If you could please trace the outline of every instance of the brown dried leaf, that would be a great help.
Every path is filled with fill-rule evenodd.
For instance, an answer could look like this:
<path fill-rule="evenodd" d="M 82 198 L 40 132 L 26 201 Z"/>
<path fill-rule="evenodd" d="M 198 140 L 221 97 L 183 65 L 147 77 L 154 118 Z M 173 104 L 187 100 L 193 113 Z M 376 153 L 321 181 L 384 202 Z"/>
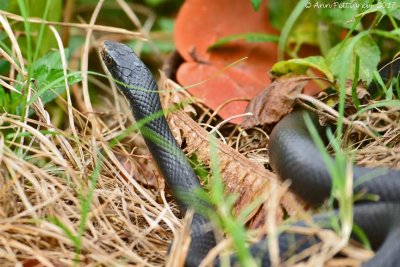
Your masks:
<path fill-rule="evenodd" d="M 228 193 L 234 193 L 238 195 L 238 199 L 235 205 L 234 213 L 238 214 L 251 203 L 261 198 L 265 200 L 266 196 L 273 194 L 271 191 L 272 183 L 278 183 L 278 179 L 275 174 L 267 170 L 263 167 L 252 162 L 232 148 L 218 141 L 218 152 L 221 176 L 223 180 Z M 182 111 L 178 111 L 170 114 L 169 119 L 171 127 L 176 127 L 180 129 L 181 135 L 185 140 L 189 151 L 196 154 L 201 162 L 207 165 L 210 165 L 209 142 L 209 133 L 201 127 L 187 115 Z M 299 203 L 292 193 L 287 192 L 280 201 L 281 206 L 291 215 L 299 211 L 304 211 Z M 262 205 L 262 202 L 246 220 L 250 220 Z M 281 185 L 277 185 L 277 189 L 281 189 Z M 277 212 L 282 215 L 281 209 Z"/>
<path fill-rule="evenodd" d="M 304 76 L 284 76 L 275 80 L 255 97 L 251 100 L 246 109 L 246 112 L 250 112 L 254 115 L 245 117 L 241 125 L 245 129 L 260 125 L 263 126 L 267 126 L 277 122 L 285 115 L 291 112 L 296 99 L 296 96 L 301 93 L 307 83 L 311 78 Z"/>
<path fill-rule="evenodd" d="M 357 97 L 360 100 L 364 100 L 364 99 L 369 97 L 370 95 L 366 88 L 365 84 L 363 82 L 359 82 L 356 87 Z M 351 80 L 346 80 L 346 85 L 345 83 L 346 90 L 346 94 L 350 96 L 352 95 L 352 85 L 353 81 Z"/>

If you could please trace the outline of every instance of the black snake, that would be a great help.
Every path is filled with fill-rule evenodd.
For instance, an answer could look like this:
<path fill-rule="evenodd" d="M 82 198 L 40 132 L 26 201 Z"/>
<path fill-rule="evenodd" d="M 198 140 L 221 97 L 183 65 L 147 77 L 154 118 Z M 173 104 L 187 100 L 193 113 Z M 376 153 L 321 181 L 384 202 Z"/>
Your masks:
<path fill-rule="evenodd" d="M 128 46 L 115 42 L 107 41 L 100 47 L 103 60 L 121 92 L 125 95 L 130 104 L 134 117 L 138 121 L 153 115 L 154 119 L 147 121 L 141 131 L 148 147 L 159 167 L 168 185 L 172 190 L 182 212 L 187 210 L 188 206 L 207 207 L 207 204 L 195 197 L 194 193 L 200 186 L 198 179 L 174 138 L 164 116 L 154 116 L 158 112 L 162 111 L 156 82 L 148 69 Z M 288 115 L 277 124 L 271 134 L 269 142 L 269 153 L 271 164 L 275 172 L 283 179 L 292 179 L 291 189 L 305 200 L 314 205 L 318 204 L 330 196 L 332 184 L 331 178 L 320 153 L 314 144 L 304 123 L 302 111 L 295 111 Z M 362 266 L 400 266 L 400 170 L 375 169 L 353 166 L 353 174 L 355 181 L 371 174 L 374 178 L 354 187 L 354 194 L 363 190 L 379 196 L 379 202 L 363 202 L 354 206 L 354 222 L 363 230 L 377 255 Z M 198 266 L 207 254 L 216 244 L 214 235 L 208 226 L 208 219 L 195 212 L 191 226 L 192 241 L 186 261 L 186 266 Z M 279 237 L 280 256 L 284 259 L 291 255 L 286 255 L 289 247 L 296 245 L 292 253 L 297 253 L 319 242 L 318 237 L 311 237 L 298 234 L 283 233 Z M 263 266 L 270 266 L 270 260 L 265 241 L 264 239 L 250 248 L 253 256 L 259 258 Z M 328 215 L 316 215 L 315 221 L 324 221 Z M 237 260 L 234 254 L 230 259 L 234 264 Z M 215 265 L 221 264 L 216 260 Z M 304 225 L 302 221 L 297 225 Z"/>

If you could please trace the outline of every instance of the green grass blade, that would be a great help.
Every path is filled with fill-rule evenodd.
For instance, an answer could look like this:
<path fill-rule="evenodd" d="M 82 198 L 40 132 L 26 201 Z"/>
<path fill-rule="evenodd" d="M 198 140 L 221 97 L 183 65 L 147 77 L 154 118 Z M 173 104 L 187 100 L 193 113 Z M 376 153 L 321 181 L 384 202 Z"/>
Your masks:
<path fill-rule="evenodd" d="M 28 68 L 28 75 L 30 75 L 30 66 L 31 66 L 33 62 L 32 53 L 32 47 L 31 30 L 31 26 L 27 19 L 29 16 L 29 7 L 26 5 L 24 0 L 18 0 L 18 5 L 24 20 L 23 21 L 26 36 L 27 44 L 27 58 L 29 63 Z"/>
<path fill-rule="evenodd" d="M 358 98 L 357 88 L 359 76 L 359 67 L 360 59 L 358 55 L 356 55 L 356 61 L 354 75 L 352 86 L 352 97 L 354 104 L 358 111 L 360 108 L 360 102 Z"/>
<path fill-rule="evenodd" d="M 38 58 L 41 47 L 43 40 L 44 33 L 45 27 L 45 23 L 41 23 L 38 36 L 37 41 L 35 52 L 33 57 L 33 61 L 34 63 L 37 59 Z M 48 18 L 47 17 L 49 10 L 51 4 L 53 0 L 47 0 L 44 12 L 42 18 L 44 21 Z"/>
<path fill-rule="evenodd" d="M 287 20 L 282 30 L 278 44 L 278 61 L 280 61 L 284 60 L 284 56 L 285 48 L 290 32 L 294 25 L 296 21 L 304 10 L 305 6 L 309 1 L 310 0 L 302 0 L 300 1 L 299 1 Z"/>

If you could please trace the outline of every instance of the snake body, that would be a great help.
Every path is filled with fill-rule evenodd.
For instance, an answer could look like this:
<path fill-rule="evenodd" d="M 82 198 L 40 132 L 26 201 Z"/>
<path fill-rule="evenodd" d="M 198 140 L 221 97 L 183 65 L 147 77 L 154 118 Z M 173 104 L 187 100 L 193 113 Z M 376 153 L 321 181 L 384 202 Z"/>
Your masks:
<path fill-rule="evenodd" d="M 151 153 L 158 165 L 182 212 L 186 212 L 189 206 L 202 207 L 208 207 L 206 203 L 197 197 L 196 191 L 200 189 L 200 184 L 188 161 L 175 140 L 163 114 L 156 83 L 150 71 L 128 46 L 116 42 L 106 41 L 101 48 L 101 52 L 103 60 L 114 80 L 118 81 L 117 86 L 126 97 L 131 107 L 135 120 L 144 122 L 140 130 Z M 291 189 L 304 199 L 312 204 L 316 205 L 326 199 L 331 191 L 331 179 L 320 154 L 311 139 L 303 119 L 302 111 L 297 111 L 288 115 L 276 126 L 271 134 L 269 143 L 270 159 L 273 168 L 282 179 L 292 179 Z M 400 261 L 400 180 L 400 170 L 371 169 L 354 166 L 353 173 L 356 181 L 368 175 L 379 176 L 354 188 L 355 194 L 363 189 L 380 197 L 380 203 L 365 203 L 354 206 L 354 221 L 367 235 L 377 255 L 363 266 L 397 266 Z M 195 212 L 191 226 L 191 234 L 192 240 L 186 261 L 186 266 L 198 266 L 207 254 L 216 244 L 213 232 L 210 228 L 208 219 Z M 281 257 L 285 259 L 289 247 L 295 239 L 296 248 L 293 253 L 299 252 L 318 242 L 318 237 L 308 237 L 301 235 L 280 234 L 279 239 Z M 269 252 L 265 250 L 266 244 L 264 239 L 250 249 L 255 257 L 261 258 L 262 266 L 270 266 Z M 328 215 L 315 216 L 316 221 L 324 221 Z M 236 263 L 236 258 L 233 254 L 231 261 Z M 302 221 L 297 225 L 304 225 Z M 219 265 L 218 259 L 215 265 Z"/>
<path fill-rule="evenodd" d="M 174 138 L 163 114 L 160 115 L 146 123 L 140 129 L 144 137 L 145 142 L 157 164 L 174 196 L 182 213 L 186 212 L 189 203 L 198 207 L 206 206 L 207 204 L 195 197 L 196 191 L 200 189 L 200 185 L 198 179 L 182 151 Z M 144 64 L 134 53 L 128 46 L 118 43 L 105 41 L 101 50 L 103 60 L 113 78 L 118 81 L 117 86 L 126 97 L 131 107 L 133 115 L 136 121 L 140 121 L 156 114 L 162 111 L 157 84 L 148 68 Z M 195 213 L 192 220 L 191 227 L 191 233 L 192 241 L 189 250 L 189 256 L 186 262 L 186 266 L 196 266 L 202 261 L 209 251 L 216 244 L 213 231 L 209 229 L 207 219 L 199 214 Z"/>
<path fill-rule="evenodd" d="M 330 195 L 332 186 L 331 177 L 322 156 L 311 138 L 304 121 L 302 111 L 295 111 L 282 119 L 274 128 L 270 136 L 269 149 L 270 162 L 275 172 L 277 172 L 282 179 L 292 179 L 292 190 L 304 200 L 308 203 L 315 206 L 322 203 Z M 369 168 L 357 166 L 353 166 L 353 183 L 358 185 L 354 187 L 353 194 L 364 190 L 371 194 L 379 196 L 379 200 L 385 202 L 389 201 L 400 202 L 400 171 L 398 170 L 379 168 Z M 324 128 L 319 128 L 320 135 L 323 135 Z M 365 182 L 359 182 L 365 178 Z M 313 124 L 317 126 L 318 122 Z"/>

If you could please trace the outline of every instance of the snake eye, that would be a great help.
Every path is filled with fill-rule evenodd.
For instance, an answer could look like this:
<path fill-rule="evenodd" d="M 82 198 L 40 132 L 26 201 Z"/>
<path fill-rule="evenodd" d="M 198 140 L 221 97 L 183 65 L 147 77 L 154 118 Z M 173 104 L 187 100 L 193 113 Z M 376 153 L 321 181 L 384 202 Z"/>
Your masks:
<path fill-rule="evenodd" d="M 113 62 L 113 60 L 111 56 L 107 55 L 105 57 L 105 62 L 107 65 L 111 65 Z"/>

